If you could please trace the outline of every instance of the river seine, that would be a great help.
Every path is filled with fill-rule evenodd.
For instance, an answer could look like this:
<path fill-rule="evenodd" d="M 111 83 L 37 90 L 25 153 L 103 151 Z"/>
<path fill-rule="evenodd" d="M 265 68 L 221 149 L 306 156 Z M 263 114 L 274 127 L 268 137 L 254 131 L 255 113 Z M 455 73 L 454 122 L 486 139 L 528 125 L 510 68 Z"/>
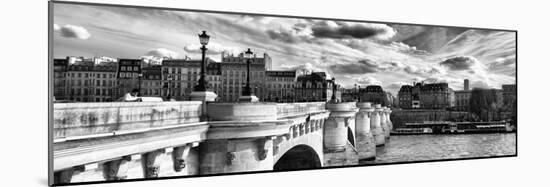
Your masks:
<path fill-rule="evenodd" d="M 451 135 L 410 135 L 392 136 L 385 146 L 377 148 L 376 159 L 373 161 L 363 161 L 359 164 L 374 164 L 381 163 L 404 162 L 462 158 L 486 157 L 512 155 L 516 154 L 516 133 L 504 133 L 502 134 L 473 134 Z"/>

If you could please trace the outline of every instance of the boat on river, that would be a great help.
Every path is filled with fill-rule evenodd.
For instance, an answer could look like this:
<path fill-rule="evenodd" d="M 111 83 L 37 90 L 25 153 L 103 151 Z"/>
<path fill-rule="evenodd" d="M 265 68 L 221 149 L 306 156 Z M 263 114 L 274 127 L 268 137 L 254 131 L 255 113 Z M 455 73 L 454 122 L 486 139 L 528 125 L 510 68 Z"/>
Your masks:
<path fill-rule="evenodd" d="M 405 123 L 405 127 L 395 128 L 390 134 L 397 135 L 426 134 L 460 134 L 483 133 L 499 133 L 514 132 L 515 130 L 510 124 L 509 122 L 503 121 L 479 122 L 461 122 L 439 121 L 427 121 L 420 123 Z"/>

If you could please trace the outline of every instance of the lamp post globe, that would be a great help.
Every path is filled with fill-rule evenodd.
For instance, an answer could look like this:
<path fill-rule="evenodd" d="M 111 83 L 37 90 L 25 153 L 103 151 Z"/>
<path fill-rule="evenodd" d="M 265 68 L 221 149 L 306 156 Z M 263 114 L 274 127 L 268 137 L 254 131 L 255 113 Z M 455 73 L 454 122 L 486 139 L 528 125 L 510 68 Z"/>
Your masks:
<path fill-rule="evenodd" d="M 210 37 L 207 33 L 206 35 L 206 31 L 203 31 L 202 33 L 198 35 L 199 37 L 200 44 L 204 46 L 208 44 Z"/>

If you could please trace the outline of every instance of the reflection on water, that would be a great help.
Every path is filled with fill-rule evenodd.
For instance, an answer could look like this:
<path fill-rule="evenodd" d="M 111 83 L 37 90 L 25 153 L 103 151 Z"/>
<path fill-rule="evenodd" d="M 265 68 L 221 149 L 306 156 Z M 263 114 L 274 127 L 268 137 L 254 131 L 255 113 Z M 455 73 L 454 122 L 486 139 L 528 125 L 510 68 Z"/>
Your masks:
<path fill-rule="evenodd" d="M 392 136 L 389 142 L 383 147 L 376 148 L 376 160 L 372 161 L 364 161 L 360 164 L 384 163 L 417 161 L 464 158 L 501 156 L 508 155 L 516 155 L 516 133 L 505 133 L 503 134 L 474 134 L 452 135 L 416 135 Z"/>

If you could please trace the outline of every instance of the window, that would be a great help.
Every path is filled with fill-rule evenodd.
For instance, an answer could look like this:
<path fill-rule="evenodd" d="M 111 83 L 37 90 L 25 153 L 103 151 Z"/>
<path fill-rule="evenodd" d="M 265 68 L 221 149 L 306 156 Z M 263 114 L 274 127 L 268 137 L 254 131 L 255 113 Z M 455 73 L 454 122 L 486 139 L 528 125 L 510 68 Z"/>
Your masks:
<path fill-rule="evenodd" d="M 121 66 L 121 71 L 126 71 L 126 66 Z"/>
<path fill-rule="evenodd" d="M 136 65 L 134 68 L 134 72 L 135 70 L 136 72 L 140 70 L 137 69 L 139 69 Z"/>

